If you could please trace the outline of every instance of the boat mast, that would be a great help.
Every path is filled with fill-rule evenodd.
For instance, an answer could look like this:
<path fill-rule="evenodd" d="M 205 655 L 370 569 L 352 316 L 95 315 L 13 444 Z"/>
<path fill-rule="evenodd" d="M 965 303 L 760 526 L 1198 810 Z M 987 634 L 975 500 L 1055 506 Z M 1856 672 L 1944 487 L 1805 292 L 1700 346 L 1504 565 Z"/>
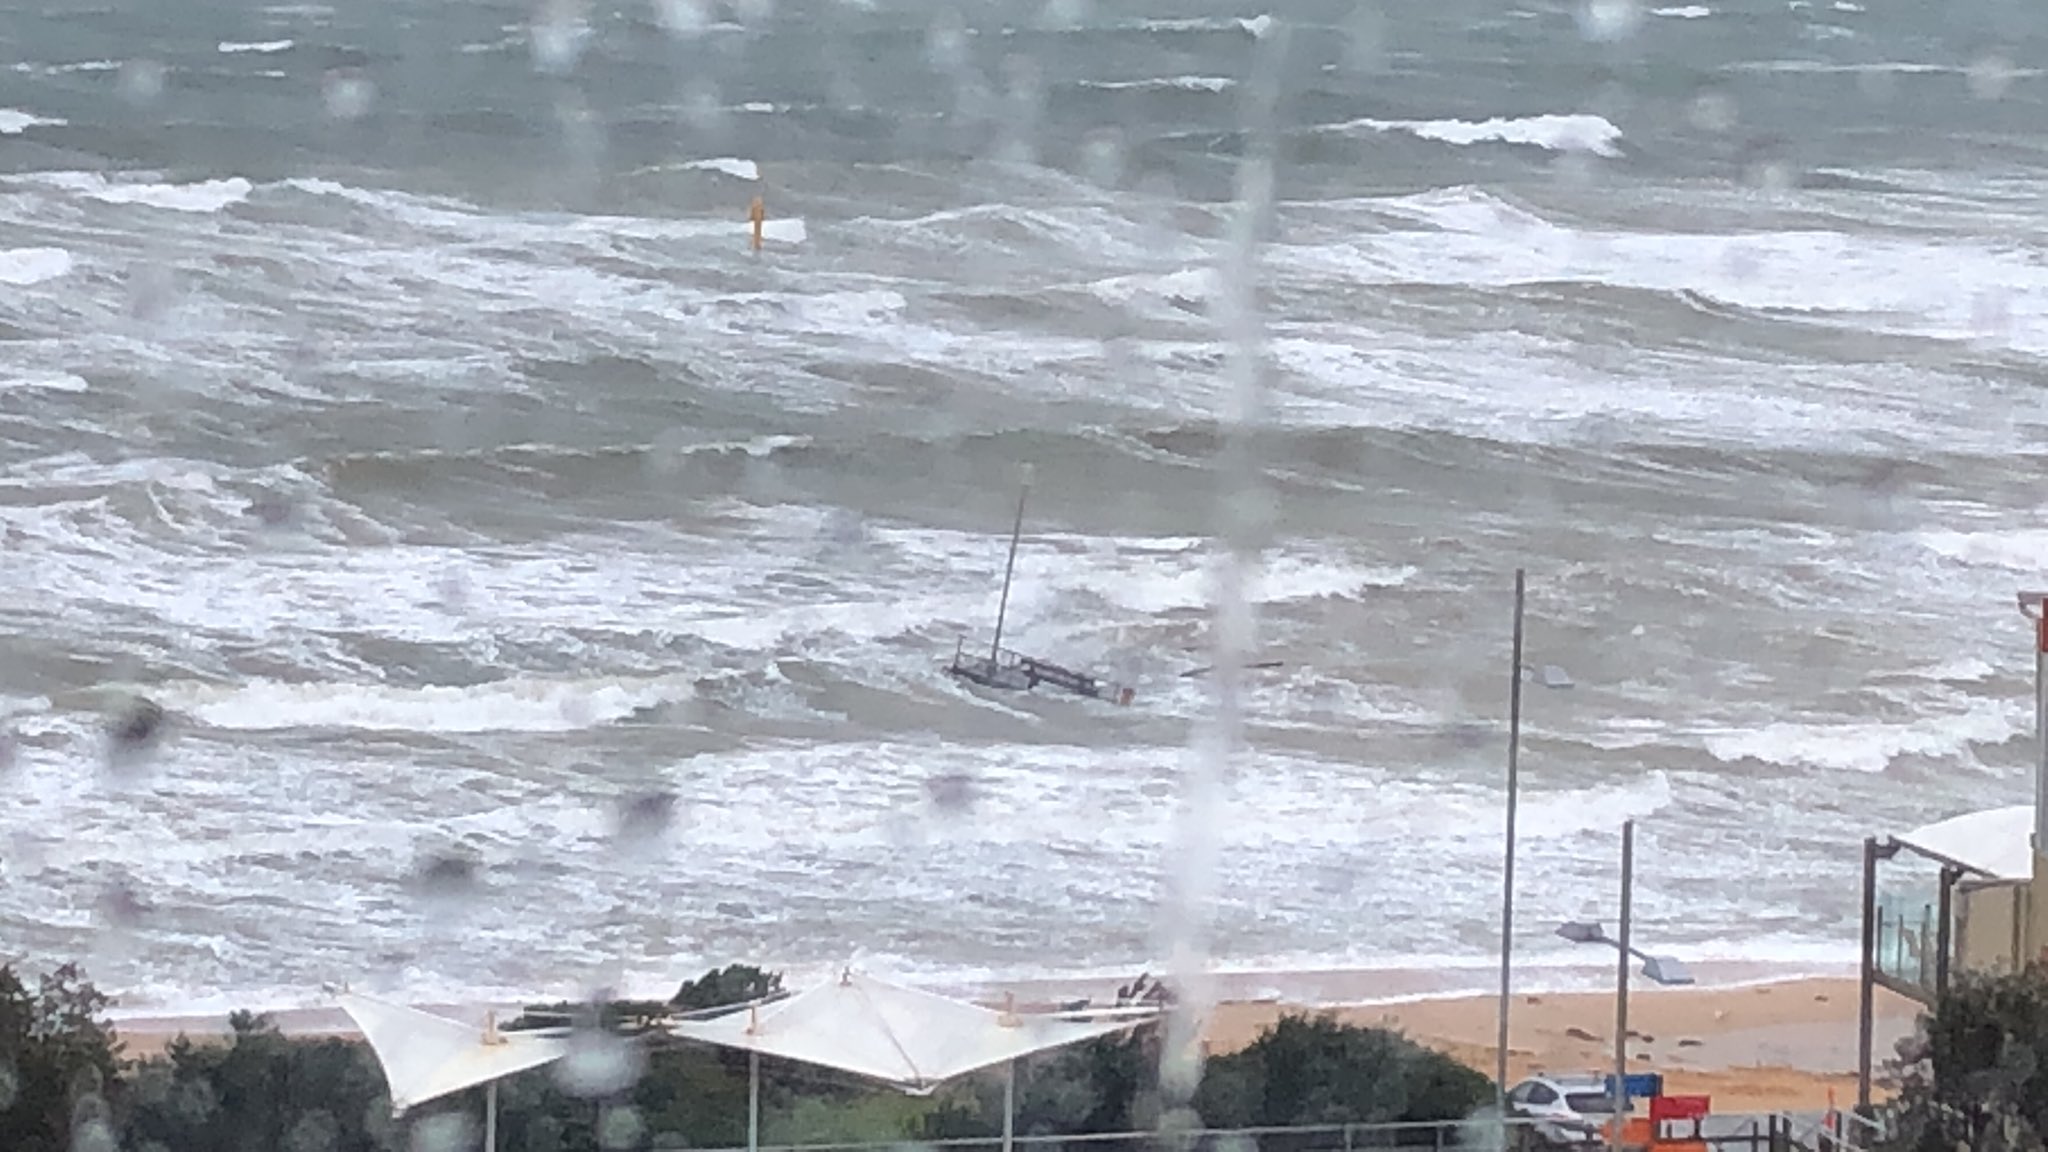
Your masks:
<path fill-rule="evenodd" d="M 1001 639 L 1014 566 L 1021 532 L 1021 528 L 1029 486 L 1027 482 L 1020 490 L 1011 543 L 1005 571 L 991 651 L 991 671 L 999 665 Z"/>

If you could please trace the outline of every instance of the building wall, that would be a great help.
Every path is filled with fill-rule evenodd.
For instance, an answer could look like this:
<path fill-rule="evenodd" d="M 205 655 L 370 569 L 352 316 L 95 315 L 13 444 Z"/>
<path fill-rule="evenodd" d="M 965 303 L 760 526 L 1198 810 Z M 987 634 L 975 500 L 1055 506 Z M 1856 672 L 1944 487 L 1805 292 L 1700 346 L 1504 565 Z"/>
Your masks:
<path fill-rule="evenodd" d="M 2027 880 L 2000 881 L 1965 881 L 1957 885 L 1954 896 L 1955 915 L 1954 966 L 1959 971 L 1974 971 L 2001 974 L 2015 971 L 2024 952 L 2026 917 L 2030 904 Z"/>

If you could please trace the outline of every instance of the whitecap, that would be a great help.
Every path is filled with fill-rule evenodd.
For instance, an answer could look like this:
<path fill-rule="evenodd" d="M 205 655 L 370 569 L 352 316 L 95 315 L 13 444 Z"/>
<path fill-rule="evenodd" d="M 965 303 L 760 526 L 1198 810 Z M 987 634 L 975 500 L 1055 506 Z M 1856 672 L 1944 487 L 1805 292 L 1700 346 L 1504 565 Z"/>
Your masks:
<path fill-rule="evenodd" d="M 754 181 L 761 179 L 757 163 L 751 160 L 727 157 L 721 157 L 688 162 L 684 166 L 691 169 L 717 171 L 743 180 Z"/>
<path fill-rule="evenodd" d="M 36 247 L 15 249 L 0 249 L 0 283 L 16 286 L 27 286 L 66 275 L 74 264 L 71 254 L 64 249 L 51 247 Z"/>
<path fill-rule="evenodd" d="M 68 123 L 64 119 L 40 116 L 19 110 L 8 108 L 0 108 L 0 135 L 19 135 L 31 128 L 63 126 Z"/>
<path fill-rule="evenodd" d="M 575 680 L 510 679 L 467 686 L 398 687 L 380 684 L 255 682 L 227 688 L 189 683 L 166 685 L 155 693 L 161 703 L 213 727 L 240 730 L 323 728 L 444 733 L 475 733 L 497 731 L 550 732 L 573 731 L 615 722 L 649 707 L 690 698 L 695 691 L 691 679 L 672 676 L 647 678 L 618 677 Z"/>
<path fill-rule="evenodd" d="M 1560 152 L 1587 152 L 1603 156 L 1619 156 L 1617 144 L 1622 139 L 1622 130 L 1604 118 L 1593 114 L 1546 115 L 1518 118 L 1493 118 L 1480 122 L 1451 119 L 1420 121 L 1390 121 L 1363 119 L 1340 125 L 1340 129 L 1363 129 L 1379 132 L 1403 132 L 1426 139 L 1461 146 L 1483 143 L 1503 143 L 1534 146 Z"/>

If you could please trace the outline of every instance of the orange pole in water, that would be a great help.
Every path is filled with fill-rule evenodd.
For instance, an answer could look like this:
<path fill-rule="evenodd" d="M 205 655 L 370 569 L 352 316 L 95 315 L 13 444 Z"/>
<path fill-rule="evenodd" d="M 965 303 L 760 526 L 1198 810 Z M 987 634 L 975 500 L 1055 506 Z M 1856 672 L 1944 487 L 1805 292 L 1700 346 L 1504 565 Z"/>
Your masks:
<path fill-rule="evenodd" d="M 757 195 L 750 204 L 751 244 L 753 250 L 758 251 L 762 248 L 765 216 L 765 206 L 764 199 Z"/>

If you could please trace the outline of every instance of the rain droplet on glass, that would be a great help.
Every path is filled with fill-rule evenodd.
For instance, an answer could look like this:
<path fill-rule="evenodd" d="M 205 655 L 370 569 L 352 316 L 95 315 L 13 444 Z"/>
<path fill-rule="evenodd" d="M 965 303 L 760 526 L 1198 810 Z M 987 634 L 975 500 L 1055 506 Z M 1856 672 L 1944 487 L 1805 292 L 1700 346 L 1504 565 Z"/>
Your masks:
<path fill-rule="evenodd" d="M 1577 12 L 1579 26 L 1583 35 L 1589 40 L 1596 42 L 1615 42 L 1625 39 L 1634 33 L 1642 18 L 1642 11 L 1636 0 L 1584 0 Z"/>
<path fill-rule="evenodd" d="M 1733 98 L 1725 92 L 1709 91 L 1698 94 L 1689 104 L 1687 110 L 1688 121 L 1699 130 L 1712 133 L 1725 133 L 1733 129 L 1737 122 L 1737 107 Z"/>
<path fill-rule="evenodd" d="M 1982 345 L 1996 345 L 2004 343 L 2010 335 L 2012 326 L 2011 294 L 2004 286 L 1991 285 L 1977 288 L 1971 302 L 1971 326 L 1975 340 Z"/>
<path fill-rule="evenodd" d="M 106 1105 L 101 1098 L 94 1096 L 82 1101 L 74 1112 L 74 1122 L 69 1152 L 119 1152 L 119 1146 L 110 1116 L 106 1114 Z M 97 1102 L 97 1108 L 88 1108 L 88 1102 Z"/>
<path fill-rule="evenodd" d="M 686 87 L 682 97 L 682 117 L 692 128 L 707 134 L 716 134 L 724 131 L 728 117 L 718 85 L 710 78 L 701 76 L 692 79 Z"/>
<path fill-rule="evenodd" d="M 110 717 L 106 731 L 110 766 L 118 769 L 136 767 L 153 755 L 161 746 L 168 723 L 167 715 L 161 705 L 145 697 L 137 697 L 127 702 Z"/>
<path fill-rule="evenodd" d="M 368 114 L 375 102 L 376 86 L 358 67 L 331 69 L 322 76 L 322 98 L 327 115 L 333 119 L 346 122 L 360 119 Z"/>
<path fill-rule="evenodd" d="M 165 87 L 167 71 L 162 62 L 145 58 L 125 61 L 118 72 L 117 88 L 123 98 L 134 104 L 143 105 L 152 104 L 161 98 Z"/>
<path fill-rule="evenodd" d="M 1080 146 L 1079 165 L 1081 173 L 1087 180 L 1104 187 L 1118 187 L 1124 177 L 1125 147 L 1122 132 L 1113 126 L 1092 129 L 1084 137 Z"/>
<path fill-rule="evenodd" d="M 615 837 L 623 843 L 635 846 L 643 846 L 660 840 L 675 822 L 677 811 L 677 796 L 666 789 L 629 794 L 619 800 L 615 820 Z"/>
<path fill-rule="evenodd" d="M 1059 31 L 1078 29 L 1094 14 L 1092 0 L 1047 0 L 1040 12 L 1039 23 L 1042 28 Z"/>
<path fill-rule="evenodd" d="M 553 1067 L 556 1082 L 569 1094 L 587 1099 L 616 1096 L 638 1082 L 646 1057 L 637 1043 L 594 1027 L 578 1027 L 565 1041 L 564 1054 Z"/>
<path fill-rule="evenodd" d="M 1339 66 L 1348 71 L 1371 74 L 1384 70 L 1386 63 L 1386 16 L 1377 4 L 1368 3 L 1357 6 L 1342 26 L 1343 46 Z"/>
<path fill-rule="evenodd" d="M 653 0 L 656 22 L 671 36 L 681 38 L 692 38 L 702 33 L 712 22 L 712 12 L 709 0 Z"/>
<path fill-rule="evenodd" d="M 2004 96 L 2018 76 L 2017 70 L 2010 59 L 1999 53 L 1986 53 L 1972 61 L 1966 70 L 1967 85 L 1972 95 L 1981 100 L 1997 100 Z"/>
<path fill-rule="evenodd" d="M 1857 85 L 1864 98 L 1875 105 L 1889 104 L 1897 92 L 1897 74 L 1888 67 L 1878 66 L 1864 69 L 1857 74 Z"/>
<path fill-rule="evenodd" d="M 966 70 L 969 60 L 966 29 L 951 6 L 942 6 L 927 31 L 925 45 L 926 55 L 934 70 L 944 74 L 957 76 Z"/>
<path fill-rule="evenodd" d="M 425 1117 L 415 1122 L 411 1128 L 410 1152 L 470 1152 L 479 1144 L 479 1135 L 471 1118 L 466 1112 L 451 1112 Z"/>
<path fill-rule="evenodd" d="M 963 772 L 941 772 L 927 779 L 925 786 L 928 802 L 935 813 L 944 816 L 959 816 L 968 814 L 974 805 L 978 791 L 977 784 L 972 776 Z"/>
<path fill-rule="evenodd" d="M 546 74 L 564 75 L 575 70 L 591 34 L 582 0 L 543 0 L 529 29 L 530 47 L 535 68 Z"/>
<path fill-rule="evenodd" d="M 598 1126 L 598 1146 L 606 1152 L 639 1148 L 646 1129 L 638 1110 L 630 1105 L 605 1106 L 601 1111 Z"/>
<path fill-rule="evenodd" d="M 453 852 L 430 852 L 417 861 L 410 883 L 415 894 L 425 903 L 444 914 L 460 912 L 468 908 L 481 885 L 480 867 L 476 861 L 467 856 Z"/>

